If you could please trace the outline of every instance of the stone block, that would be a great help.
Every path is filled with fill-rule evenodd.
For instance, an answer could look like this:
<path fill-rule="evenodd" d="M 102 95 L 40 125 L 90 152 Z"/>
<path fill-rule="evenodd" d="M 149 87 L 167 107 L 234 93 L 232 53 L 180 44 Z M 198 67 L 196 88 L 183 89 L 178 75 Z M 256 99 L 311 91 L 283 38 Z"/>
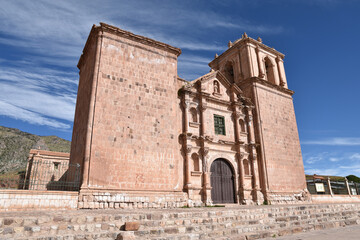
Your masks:
<path fill-rule="evenodd" d="M 139 229 L 140 225 L 140 223 L 138 222 L 126 222 L 125 225 L 125 231 L 137 231 Z"/>
<path fill-rule="evenodd" d="M 128 231 L 126 232 L 120 232 L 117 236 L 116 240 L 135 240 L 136 238 L 135 234 L 133 233 L 135 232 Z"/>

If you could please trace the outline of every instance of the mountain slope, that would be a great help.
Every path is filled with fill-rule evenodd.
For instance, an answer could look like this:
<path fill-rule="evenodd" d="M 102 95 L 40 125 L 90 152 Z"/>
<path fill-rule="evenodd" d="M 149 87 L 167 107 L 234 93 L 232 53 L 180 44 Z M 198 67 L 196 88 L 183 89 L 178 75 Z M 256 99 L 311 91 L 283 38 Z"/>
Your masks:
<path fill-rule="evenodd" d="M 62 152 L 70 152 L 70 148 L 71 142 L 63 139 L 56 136 L 40 136 L 24 132 L 17 129 L 0 126 L 0 174 L 8 172 L 11 172 L 23 170 L 27 167 L 26 166 L 27 159 L 30 149 L 40 147 L 40 149 L 45 150 L 55 151 Z"/>

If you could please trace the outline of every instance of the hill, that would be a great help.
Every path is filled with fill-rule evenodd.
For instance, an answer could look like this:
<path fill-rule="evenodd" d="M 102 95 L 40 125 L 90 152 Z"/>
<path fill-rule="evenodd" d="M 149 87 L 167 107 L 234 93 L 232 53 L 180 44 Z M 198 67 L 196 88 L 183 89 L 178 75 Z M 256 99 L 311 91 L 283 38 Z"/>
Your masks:
<path fill-rule="evenodd" d="M 24 132 L 17 129 L 0 126 L 0 174 L 5 174 L 3 173 L 25 170 L 26 166 L 27 159 L 30 149 L 40 147 L 40 149 L 45 150 L 55 151 L 62 152 L 70 152 L 70 148 L 71 142 L 56 136 L 40 136 Z"/>

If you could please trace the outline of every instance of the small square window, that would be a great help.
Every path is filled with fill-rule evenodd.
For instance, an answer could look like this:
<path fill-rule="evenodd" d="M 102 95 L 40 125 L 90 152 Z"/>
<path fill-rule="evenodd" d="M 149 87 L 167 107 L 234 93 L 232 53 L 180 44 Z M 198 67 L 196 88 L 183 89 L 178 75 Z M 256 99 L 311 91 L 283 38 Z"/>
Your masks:
<path fill-rule="evenodd" d="M 214 120 L 215 134 L 222 135 L 226 135 L 225 130 L 225 121 L 223 116 L 215 115 L 214 116 Z"/>
<path fill-rule="evenodd" d="M 60 169 L 59 168 L 60 163 L 58 162 L 54 162 L 54 169 L 56 170 Z"/>

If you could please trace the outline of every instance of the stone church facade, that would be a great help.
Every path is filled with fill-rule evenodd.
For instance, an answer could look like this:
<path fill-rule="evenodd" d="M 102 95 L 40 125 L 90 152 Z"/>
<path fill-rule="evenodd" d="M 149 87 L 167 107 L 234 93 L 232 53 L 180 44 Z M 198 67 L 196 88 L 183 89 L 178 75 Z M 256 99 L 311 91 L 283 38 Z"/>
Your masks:
<path fill-rule="evenodd" d="M 306 200 L 307 194 L 304 171 L 292 97 L 294 91 L 288 90 L 283 61 L 284 55 L 262 43 L 261 39 L 252 39 L 245 34 L 233 43 L 229 42 L 227 50 L 209 63 L 211 72 L 191 82 L 179 78 L 177 74 L 177 59 L 181 52 L 178 48 L 101 23 L 100 26 L 93 26 L 79 61 L 80 76 L 70 159 L 70 163 L 79 163 L 82 167 L 82 182 L 79 200 L 79 208 L 111 208 L 174 207 L 221 203 L 243 204 L 282 203 L 293 203 Z"/>

